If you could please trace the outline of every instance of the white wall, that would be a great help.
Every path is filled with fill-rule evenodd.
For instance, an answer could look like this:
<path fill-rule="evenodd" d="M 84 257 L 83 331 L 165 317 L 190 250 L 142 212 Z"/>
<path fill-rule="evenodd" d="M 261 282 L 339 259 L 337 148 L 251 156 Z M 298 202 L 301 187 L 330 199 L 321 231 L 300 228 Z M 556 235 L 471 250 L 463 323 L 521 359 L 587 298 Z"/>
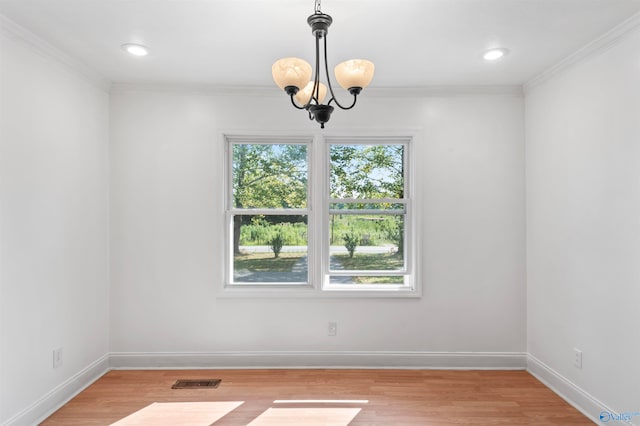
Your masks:
<path fill-rule="evenodd" d="M 21 416 L 28 408 L 108 352 L 109 277 L 108 272 L 108 95 L 56 61 L 47 58 L 19 39 L 0 30 L 0 213 L 0 424 L 12 418 L 18 424 L 31 424 L 35 419 Z M 63 346 L 63 366 L 52 369 L 52 349 Z"/>
<path fill-rule="evenodd" d="M 639 411 L 640 343 L 640 142 L 640 31 L 636 31 L 614 46 L 584 61 L 527 92 L 526 102 L 527 216 L 527 272 L 528 351 L 536 358 L 586 392 L 618 412 Z M 583 369 L 573 367 L 573 347 L 583 350 Z"/>
<path fill-rule="evenodd" d="M 222 264 L 222 132 L 317 132 L 316 128 L 280 94 L 223 94 L 204 91 L 118 90 L 109 98 L 107 94 L 68 69 L 3 32 L 0 41 L 0 423 L 14 417 L 109 352 L 358 351 L 530 352 L 535 358 L 616 411 L 637 411 L 637 379 L 640 375 L 639 309 L 640 195 L 639 109 L 640 33 L 633 33 L 616 45 L 529 90 L 526 97 L 502 94 L 396 97 L 372 96 L 365 91 L 355 111 L 335 113 L 326 131 L 332 133 L 416 131 L 418 240 L 423 241 L 419 259 L 424 296 L 419 299 L 218 299 Z M 64 365 L 52 370 L 51 349 L 64 347 Z M 573 368 L 573 347 L 584 350 L 584 369 Z M 328 320 L 339 321 L 339 336 L 326 337 Z M 111 218 L 111 291 L 109 285 L 109 213 Z M 526 213 L 523 133 L 526 121 Z M 528 282 L 525 296 L 525 216 Z M 109 154 L 111 158 L 111 208 L 109 204 Z"/>
<path fill-rule="evenodd" d="M 523 98 L 513 94 L 458 95 L 393 98 L 363 95 L 354 111 L 337 111 L 325 130 L 334 134 L 362 129 L 368 132 L 410 129 L 418 131 L 414 152 L 418 193 L 416 209 L 423 246 L 420 256 L 424 297 L 407 300 L 369 299 L 217 299 L 224 257 L 222 250 L 223 229 L 222 180 L 223 131 L 319 132 L 318 124 L 310 123 L 303 112 L 292 109 L 284 93 L 258 95 L 148 90 L 120 88 L 111 97 L 112 255 L 111 345 L 112 352 L 319 351 L 426 351 L 525 352 L 525 265 Z M 340 323 L 338 337 L 327 337 L 326 326 L 330 319 Z"/>

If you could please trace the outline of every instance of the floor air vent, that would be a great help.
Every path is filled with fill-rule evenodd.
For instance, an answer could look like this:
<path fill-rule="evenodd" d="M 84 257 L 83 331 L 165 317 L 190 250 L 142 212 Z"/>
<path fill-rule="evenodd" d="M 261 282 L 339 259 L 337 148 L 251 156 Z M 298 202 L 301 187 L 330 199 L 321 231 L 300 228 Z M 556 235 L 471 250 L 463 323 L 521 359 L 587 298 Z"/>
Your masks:
<path fill-rule="evenodd" d="M 219 379 L 211 379 L 207 380 L 177 380 L 175 384 L 172 387 L 172 389 L 184 389 L 207 388 L 217 388 L 222 381 Z"/>

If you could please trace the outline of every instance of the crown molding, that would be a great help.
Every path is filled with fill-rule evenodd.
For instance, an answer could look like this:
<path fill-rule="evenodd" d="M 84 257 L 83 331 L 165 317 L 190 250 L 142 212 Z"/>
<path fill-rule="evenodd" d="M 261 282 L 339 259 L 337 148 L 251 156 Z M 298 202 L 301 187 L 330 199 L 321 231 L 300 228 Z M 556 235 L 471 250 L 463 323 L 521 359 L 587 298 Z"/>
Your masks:
<path fill-rule="evenodd" d="M 363 96 L 375 98 L 408 98 L 466 96 L 483 96 L 490 95 L 523 97 L 522 86 L 512 85 L 471 85 L 457 86 L 443 85 L 441 86 L 399 87 L 375 87 L 366 89 Z M 142 92 L 189 93 L 206 94 L 224 96 L 241 96 L 266 97 L 283 96 L 282 91 L 275 86 L 219 86 L 203 84 L 121 83 L 112 83 L 111 88 L 111 93 L 120 93 L 137 91 Z"/>
<path fill-rule="evenodd" d="M 525 94 L 529 91 L 557 75 L 578 64 L 596 55 L 604 52 L 625 39 L 628 34 L 640 27 L 640 12 L 635 14 L 601 36 L 582 47 L 559 62 L 527 81 L 523 86 L 523 90 Z"/>
<path fill-rule="evenodd" d="M 473 96 L 484 96 L 488 95 L 507 96 L 514 96 L 519 97 L 523 96 L 522 86 L 518 85 L 430 85 L 432 86 L 408 87 L 389 87 L 373 88 L 367 89 L 367 95 L 373 97 L 396 97 L 411 98 L 432 97 Z"/>
<path fill-rule="evenodd" d="M 55 47 L 45 40 L 26 29 L 0 13 L 0 33 L 12 39 L 21 41 L 41 56 L 59 63 L 69 70 L 77 74 L 87 81 L 101 90 L 109 92 L 111 86 L 111 82 L 91 67 Z"/>
<path fill-rule="evenodd" d="M 187 83 L 137 83 L 115 82 L 111 84 L 110 92 L 115 93 L 138 92 L 177 93 L 183 93 L 213 95 L 225 96 L 248 95 L 256 97 L 263 97 L 282 96 L 281 90 L 275 86 L 271 87 L 267 86 L 223 86 L 207 84 Z"/>

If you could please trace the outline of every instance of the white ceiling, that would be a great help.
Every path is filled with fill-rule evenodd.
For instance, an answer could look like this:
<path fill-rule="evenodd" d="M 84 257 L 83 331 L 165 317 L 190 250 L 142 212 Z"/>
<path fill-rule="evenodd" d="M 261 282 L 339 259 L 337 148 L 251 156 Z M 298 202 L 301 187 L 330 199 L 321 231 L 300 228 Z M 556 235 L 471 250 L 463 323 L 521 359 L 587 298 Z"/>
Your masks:
<path fill-rule="evenodd" d="M 305 19 L 314 9 L 314 0 L 0 0 L 0 13 L 110 80 L 119 83 L 184 84 L 222 86 L 271 86 L 271 64 L 280 57 L 298 56 L 312 62 L 315 42 Z M 367 58 L 377 65 L 372 87 L 414 87 L 450 85 L 520 85 L 640 11 L 640 0 L 324 0 L 321 10 L 335 19 L 327 37 L 330 65 L 351 58 Z M 480 56 L 489 47 L 508 47 L 512 52 L 498 63 L 485 63 Z M 151 55 L 141 58 L 132 57 L 120 49 L 120 45 L 128 42 L 143 43 L 149 47 Z"/>

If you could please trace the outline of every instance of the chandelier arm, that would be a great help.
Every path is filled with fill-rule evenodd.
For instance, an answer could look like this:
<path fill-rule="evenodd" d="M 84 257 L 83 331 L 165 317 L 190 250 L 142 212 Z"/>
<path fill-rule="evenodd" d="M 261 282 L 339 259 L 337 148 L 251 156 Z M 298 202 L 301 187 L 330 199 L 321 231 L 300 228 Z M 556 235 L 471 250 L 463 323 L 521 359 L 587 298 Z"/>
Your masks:
<path fill-rule="evenodd" d="M 343 110 L 349 110 L 353 108 L 356 104 L 357 100 L 357 94 L 354 93 L 353 96 L 353 100 L 352 104 L 348 107 L 344 107 L 339 104 L 335 97 L 332 97 L 328 103 L 326 104 L 330 106 L 331 102 L 335 102 L 337 106 L 341 108 Z"/>
<path fill-rule="evenodd" d="M 315 100 L 316 104 L 319 104 L 319 87 L 320 89 L 319 80 L 319 70 L 320 72 L 319 63 L 319 38 L 316 34 L 316 65 L 313 88 L 312 88 L 309 100 L 307 102 L 302 108 L 307 109 L 312 105 L 312 101 Z"/>
<path fill-rule="evenodd" d="M 314 96 L 317 104 L 319 104 L 319 98 L 320 98 L 319 94 L 320 84 L 320 64 L 319 60 L 320 58 L 319 51 L 320 45 L 319 41 L 320 35 L 317 33 L 315 37 L 316 41 L 316 66 L 314 80 L 314 86 L 312 90 L 312 99 Z M 318 8 L 319 6 L 319 0 L 318 1 Z"/>
<path fill-rule="evenodd" d="M 328 86 L 331 94 L 331 98 L 327 105 L 329 105 L 333 100 L 339 108 L 343 110 L 349 110 L 355 106 L 358 97 L 354 94 L 353 102 L 350 106 L 346 107 L 341 105 L 337 99 L 335 95 L 331 84 L 331 80 L 329 74 L 327 58 L 327 41 L 325 35 L 324 42 L 324 54 L 325 72 Z"/>

